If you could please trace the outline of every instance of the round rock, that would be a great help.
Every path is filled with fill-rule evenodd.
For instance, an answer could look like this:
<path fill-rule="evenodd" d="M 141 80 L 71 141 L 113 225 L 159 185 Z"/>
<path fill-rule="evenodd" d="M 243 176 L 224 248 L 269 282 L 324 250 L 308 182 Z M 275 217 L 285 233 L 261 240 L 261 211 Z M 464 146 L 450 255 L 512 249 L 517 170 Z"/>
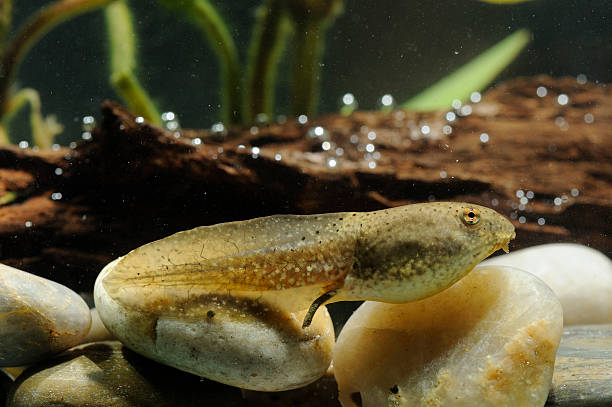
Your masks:
<path fill-rule="evenodd" d="M 537 276 L 550 286 L 560 300 L 563 308 L 565 325 L 612 323 L 612 261 L 601 252 L 582 245 L 564 243 L 539 245 L 485 260 L 482 265 L 505 265 L 515 267 L 529 272 Z"/>
<path fill-rule="evenodd" d="M 300 326 L 306 311 L 288 312 L 263 306 L 255 300 L 236 298 L 217 294 L 206 297 L 196 297 L 190 303 L 181 305 L 182 312 L 169 315 L 164 311 L 173 308 L 174 304 L 162 304 L 157 308 L 139 308 L 127 307 L 114 300 L 106 291 L 102 282 L 107 273 L 111 272 L 120 258 L 105 267 L 98 277 L 93 291 L 96 307 L 104 324 L 113 335 L 131 349 L 147 357 L 176 368 L 223 383 L 251 390 L 268 391 L 288 390 L 304 386 L 324 375 L 330 363 L 334 338 L 333 324 L 325 306 L 318 310 L 310 326 L 304 329 Z"/>
<path fill-rule="evenodd" d="M 418 302 L 403 304 L 364 303 L 352 316 L 341 331 L 334 352 L 334 373 L 339 386 L 340 400 L 343 406 L 419 406 L 490 407 L 541 406 L 545 403 L 551 384 L 555 356 L 562 334 L 562 309 L 553 292 L 540 280 L 528 273 L 513 268 L 492 266 L 478 268 L 447 290 Z"/>
<path fill-rule="evenodd" d="M 178 406 L 185 407 L 200 406 L 207 403 L 217 406 L 238 406 L 241 398 L 240 390 L 204 380 L 196 376 L 173 369 L 142 357 L 125 348 L 119 341 L 92 343 L 78 346 L 53 359 L 28 369 L 17 380 L 9 392 L 7 403 L 7 407 L 44 407 L 53 406 L 76 407 L 94 406 L 99 407 L 173 407 Z"/>
<path fill-rule="evenodd" d="M 89 331 L 91 320 L 89 309 L 83 299 L 76 293 L 64 286 L 46 279 L 0 264 L 0 366 L 16 366 L 30 364 L 71 347 L 80 342 Z"/>

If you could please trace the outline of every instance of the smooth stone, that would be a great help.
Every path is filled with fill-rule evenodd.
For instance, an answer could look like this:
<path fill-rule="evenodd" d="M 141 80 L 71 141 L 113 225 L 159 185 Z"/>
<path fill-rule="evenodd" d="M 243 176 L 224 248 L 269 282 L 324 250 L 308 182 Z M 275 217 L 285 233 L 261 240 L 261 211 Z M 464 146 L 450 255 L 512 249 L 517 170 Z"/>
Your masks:
<path fill-rule="evenodd" d="M 599 324 L 612 323 L 612 261 L 602 253 L 583 245 L 564 243 L 558 243 L 535 246 L 485 260 L 481 265 L 505 265 L 515 267 L 529 272 L 537 276 L 550 286 L 559 299 L 563 307 L 565 325 L 586 324 Z"/>
<path fill-rule="evenodd" d="M 246 403 L 250 407 L 291 407 L 295 406 L 304 407 L 339 407 L 337 385 L 333 373 L 333 369 L 331 366 L 324 375 L 316 381 L 304 387 L 292 390 L 277 392 L 258 392 L 244 389 L 242 393 Z"/>
<path fill-rule="evenodd" d="M 424 300 L 404 304 L 364 303 L 347 322 L 340 334 L 334 352 L 333 366 L 339 389 L 339 398 L 343 406 L 418 406 L 489 407 L 544 406 L 551 384 L 555 356 L 563 329 L 561 305 L 549 287 L 531 274 L 509 267 L 490 266 L 477 268 L 450 288 Z"/>
<path fill-rule="evenodd" d="M 216 295 L 209 299 L 201 299 L 186 311 L 183 318 L 161 314 L 152 309 L 125 308 L 106 293 L 102 280 L 112 269 L 119 259 L 106 266 L 97 278 L 94 290 L 96 307 L 104 324 L 113 335 L 131 349 L 149 358 L 179 369 L 223 383 L 246 389 L 262 391 L 284 391 L 308 385 L 324 375 L 331 361 L 334 338 L 333 324 L 326 308 L 322 307 L 317 311 L 311 325 L 305 329 L 301 327 L 306 310 L 298 312 L 283 312 L 270 309 L 259 309 L 255 314 L 250 306 L 226 297 L 227 305 L 223 305 Z"/>
<path fill-rule="evenodd" d="M 563 337 L 558 351 L 553 378 L 553 385 L 546 406 L 551 407 L 607 407 L 612 406 L 612 324 L 591 325 L 569 326 L 564 329 Z"/>
<path fill-rule="evenodd" d="M 8 266 L 0 264 L 0 366 L 14 366 L 27 365 L 69 348 L 80 342 L 89 331 L 91 320 L 89 308 L 79 295 L 66 287 L 54 282 Z"/>
<path fill-rule="evenodd" d="M 115 339 L 114 337 L 108 330 L 104 325 L 102 321 L 96 308 L 92 308 L 90 311 L 92 320 L 90 329 L 87 335 L 83 339 L 80 343 L 85 343 L 105 341 L 110 341 Z"/>
<path fill-rule="evenodd" d="M 205 405 L 222 406 L 243 406 L 239 389 L 204 380 L 196 376 L 173 369 L 140 356 L 126 348 L 118 340 L 80 345 L 51 360 L 29 369 L 15 382 L 8 395 L 7 407 L 46 407 L 50 406 L 79 407 L 91 406 L 102 407 L 193 407 Z"/>

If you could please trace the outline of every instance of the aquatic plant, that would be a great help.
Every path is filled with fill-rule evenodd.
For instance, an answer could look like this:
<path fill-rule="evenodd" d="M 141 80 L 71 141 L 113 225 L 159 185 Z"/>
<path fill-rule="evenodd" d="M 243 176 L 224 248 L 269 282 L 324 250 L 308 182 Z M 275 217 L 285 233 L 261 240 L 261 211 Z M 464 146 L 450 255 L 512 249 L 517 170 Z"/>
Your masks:
<path fill-rule="evenodd" d="M 343 0 L 264 0 L 259 7 L 251 36 L 246 62 L 242 64 L 228 24 L 209 0 L 158 0 L 161 5 L 185 15 L 201 29 L 215 54 L 220 68 L 221 120 L 227 124 L 248 124 L 267 121 L 274 116 L 274 96 L 279 62 L 287 50 L 286 43 L 292 37 L 291 60 L 292 76 L 289 113 L 294 116 L 301 114 L 312 115 L 317 111 L 321 64 L 326 31 L 343 9 Z M 16 89 L 13 82 L 20 63 L 34 44 L 55 26 L 84 13 L 105 7 L 109 52 L 110 84 L 133 112 L 153 123 L 161 124 L 159 111 L 137 78 L 136 37 L 127 0 L 59 0 L 44 7 L 28 19 L 12 38 L 8 38 L 11 24 L 12 0 L 0 0 L 0 144 L 9 143 L 8 129 L 10 120 L 25 106 L 29 104 L 33 143 L 40 148 L 50 148 L 55 136 L 63 130 L 53 116 L 43 117 L 39 95 L 33 88 Z M 465 100 L 473 91 L 482 90 L 505 66 L 511 62 L 528 41 L 529 33 L 521 29 L 454 73 L 403 104 L 402 108 L 416 110 L 430 110 L 448 107 L 453 99 Z M 482 0 L 497 3 L 512 3 L 525 0 Z M 343 109 L 343 113 L 350 113 L 351 109 Z"/>
<path fill-rule="evenodd" d="M 21 62 L 27 53 L 37 41 L 53 28 L 63 22 L 82 14 L 104 6 L 112 2 L 114 0 L 60 0 L 42 8 L 28 19 L 11 39 L 7 39 L 11 24 L 12 0 L 1 0 L 0 5 L 0 52 L 1 56 L 0 65 L 0 144 L 7 144 L 9 140 L 7 128 L 10 120 L 17 112 L 28 103 L 31 105 L 30 117 L 34 142 L 41 147 L 49 147 L 55 135 L 62 131 L 52 115 L 44 119 L 40 109 L 40 99 L 37 92 L 32 89 L 17 90 L 12 88 L 16 73 Z"/>
<path fill-rule="evenodd" d="M 161 124 L 160 113 L 140 84 L 134 72 L 137 65 L 136 58 L 136 52 L 135 35 L 133 27 L 131 14 L 126 2 L 122 0 L 118 0 L 108 5 L 105 9 L 105 13 L 109 42 L 111 75 L 110 80 L 115 90 L 126 102 L 131 110 L 141 115 L 147 120 L 156 124 Z"/>

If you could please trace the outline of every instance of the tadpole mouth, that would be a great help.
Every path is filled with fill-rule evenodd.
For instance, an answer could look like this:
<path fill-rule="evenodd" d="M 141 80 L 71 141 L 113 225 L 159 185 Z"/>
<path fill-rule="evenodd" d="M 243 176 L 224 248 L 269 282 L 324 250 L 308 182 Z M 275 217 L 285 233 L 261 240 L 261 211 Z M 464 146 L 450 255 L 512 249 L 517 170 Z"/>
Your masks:
<path fill-rule="evenodd" d="M 498 250 L 502 249 L 505 253 L 509 253 L 509 245 L 510 241 L 514 239 L 516 236 L 514 229 L 511 234 L 504 238 L 504 240 L 500 243 L 491 251 L 487 257 L 489 256 Z"/>

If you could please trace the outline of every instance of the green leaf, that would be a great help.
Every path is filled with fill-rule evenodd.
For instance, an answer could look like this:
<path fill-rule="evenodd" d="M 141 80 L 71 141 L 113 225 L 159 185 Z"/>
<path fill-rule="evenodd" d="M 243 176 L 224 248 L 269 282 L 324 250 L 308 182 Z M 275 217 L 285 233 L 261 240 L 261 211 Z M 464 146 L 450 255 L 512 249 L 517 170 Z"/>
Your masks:
<path fill-rule="evenodd" d="M 483 90 L 503 69 L 511 63 L 530 40 L 530 31 L 523 29 L 512 34 L 446 77 L 431 86 L 401 105 L 401 108 L 418 111 L 428 111 L 442 109 L 450 107 L 453 100 L 458 99 L 462 101 L 467 100 L 472 92 Z"/>
<path fill-rule="evenodd" d="M 154 103 L 139 81 L 134 71 L 137 67 L 136 48 L 136 36 L 133 25 L 131 12 L 126 2 L 122 0 L 118 0 L 106 6 L 105 13 L 109 40 L 110 62 L 110 82 L 116 91 L 128 105 L 129 109 L 136 114 L 141 115 L 147 120 L 161 126 L 160 114 Z"/>

